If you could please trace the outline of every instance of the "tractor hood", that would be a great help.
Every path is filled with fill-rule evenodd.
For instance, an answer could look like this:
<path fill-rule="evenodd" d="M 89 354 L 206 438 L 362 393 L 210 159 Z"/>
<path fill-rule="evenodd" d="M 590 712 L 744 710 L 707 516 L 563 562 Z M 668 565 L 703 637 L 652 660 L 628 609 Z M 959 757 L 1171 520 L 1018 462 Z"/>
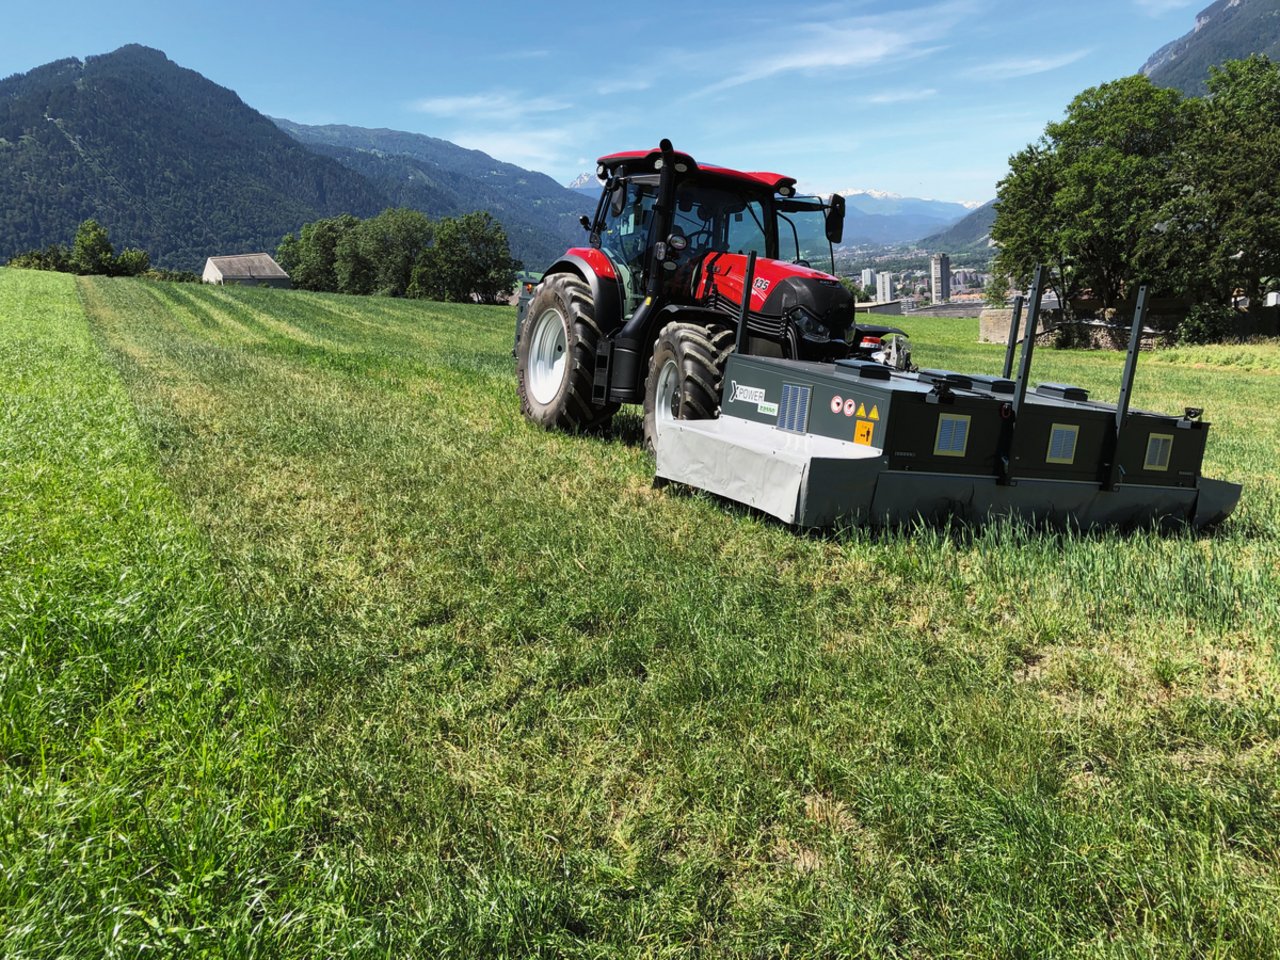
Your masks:
<path fill-rule="evenodd" d="M 782 261 L 760 258 L 756 263 L 751 293 L 750 312 L 764 316 L 781 317 L 797 307 L 803 307 L 820 320 L 830 319 L 829 327 L 836 329 L 852 322 L 855 309 L 853 296 L 836 278 L 817 270 Z M 748 258 L 740 254 L 714 253 L 704 257 L 694 284 L 695 297 L 699 302 L 741 305 Z"/>

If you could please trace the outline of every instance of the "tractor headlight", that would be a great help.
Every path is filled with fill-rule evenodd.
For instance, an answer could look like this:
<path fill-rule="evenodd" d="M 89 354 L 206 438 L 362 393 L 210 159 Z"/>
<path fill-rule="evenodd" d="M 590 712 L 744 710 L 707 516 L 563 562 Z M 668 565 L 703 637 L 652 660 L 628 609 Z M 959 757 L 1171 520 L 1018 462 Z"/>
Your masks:
<path fill-rule="evenodd" d="M 802 336 L 810 340 L 820 342 L 828 342 L 831 338 L 831 333 L 827 326 L 820 321 L 814 314 L 804 307 L 795 307 L 790 313 L 790 319 Z"/>

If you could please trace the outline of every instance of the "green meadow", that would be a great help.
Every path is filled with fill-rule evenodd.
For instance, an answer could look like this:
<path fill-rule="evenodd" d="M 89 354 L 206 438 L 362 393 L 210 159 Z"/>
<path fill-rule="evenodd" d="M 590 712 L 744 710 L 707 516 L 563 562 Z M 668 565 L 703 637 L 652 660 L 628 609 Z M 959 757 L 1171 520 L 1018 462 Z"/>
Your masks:
<path fill-rule="evenodd" d="M 1244 483 L 1241 508 L 1214 534 L 1050 534 L 1015 525 L 805 535 L 703 494 L 655 489 L 634 412 L 602 438 L 545 434 L 520 419 L 510 357 L 514 310 L 0 270 L 0 956 L 35 957 L 1277 957 L 1280 940 L 1280 343 L 1176 349 L 1142 357 L 1134 405 L 1168 412 L 1201 405 L 1212 425 L 1206 473 Z M 996 372 L 1003 348 L 976 343 L 976 320 L 906 320 L 919 363 Z M 1077 383 L 1114 400 L 1121 356 L 1040 349 L 1036 378 Z"/>

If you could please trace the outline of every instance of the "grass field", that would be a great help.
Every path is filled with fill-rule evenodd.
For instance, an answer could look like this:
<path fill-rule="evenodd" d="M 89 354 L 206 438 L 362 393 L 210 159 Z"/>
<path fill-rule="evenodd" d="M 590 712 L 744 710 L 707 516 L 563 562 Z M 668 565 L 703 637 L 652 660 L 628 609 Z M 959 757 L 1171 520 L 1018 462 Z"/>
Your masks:
<path fill-rule="evenodd" d="M 634 414 L 603 439 L 543 434 L 520 420 L 512 381 L 511 310 L 0 271 L 0 954 L 9 957 L 642 957 L 1046 956 L 1275 957 L 1280 949 L 1280 344 L 1184 349 L 1143 358 L 1135 404 L 1161 410 L 1203 405 L 1213 426 L 1206 472 L 1246 484 L 1240 511 L 1216 535 L 1048 535 L 1017 527 L 804 536 L 706 496 L 654 491 Z M 953 369 L 996 370 L 1001 348 L 977 345 L 975 320 L 908 322 L 919 360 Z M 1036 375 L 1116 394 L 1119 356 L 1041 350 Z"/>

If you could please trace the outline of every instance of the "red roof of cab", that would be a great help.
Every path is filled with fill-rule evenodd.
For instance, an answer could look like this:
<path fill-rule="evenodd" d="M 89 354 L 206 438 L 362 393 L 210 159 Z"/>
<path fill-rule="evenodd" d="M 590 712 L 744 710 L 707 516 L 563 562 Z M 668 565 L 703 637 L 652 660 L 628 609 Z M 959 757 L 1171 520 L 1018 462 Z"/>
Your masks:
<path fill-rule="evenodd" d="M 718 176 L 722 176 L 764 186 L 776 192 L 783 187 L 794 187 L 796 179 L 776 173 L 759 171 L 746 172 L 710 164 L 698 164 L 691 156 L 677 151 L 673 153 L 674 157 L 687 161 L 692 169 Z M 611 168 L 627 161 L 644 160 L 650 164 L 662 154 L 658 149 L 643 151 L 626 151 L 603 156 L 598 159 L 598 164 Z"/>

